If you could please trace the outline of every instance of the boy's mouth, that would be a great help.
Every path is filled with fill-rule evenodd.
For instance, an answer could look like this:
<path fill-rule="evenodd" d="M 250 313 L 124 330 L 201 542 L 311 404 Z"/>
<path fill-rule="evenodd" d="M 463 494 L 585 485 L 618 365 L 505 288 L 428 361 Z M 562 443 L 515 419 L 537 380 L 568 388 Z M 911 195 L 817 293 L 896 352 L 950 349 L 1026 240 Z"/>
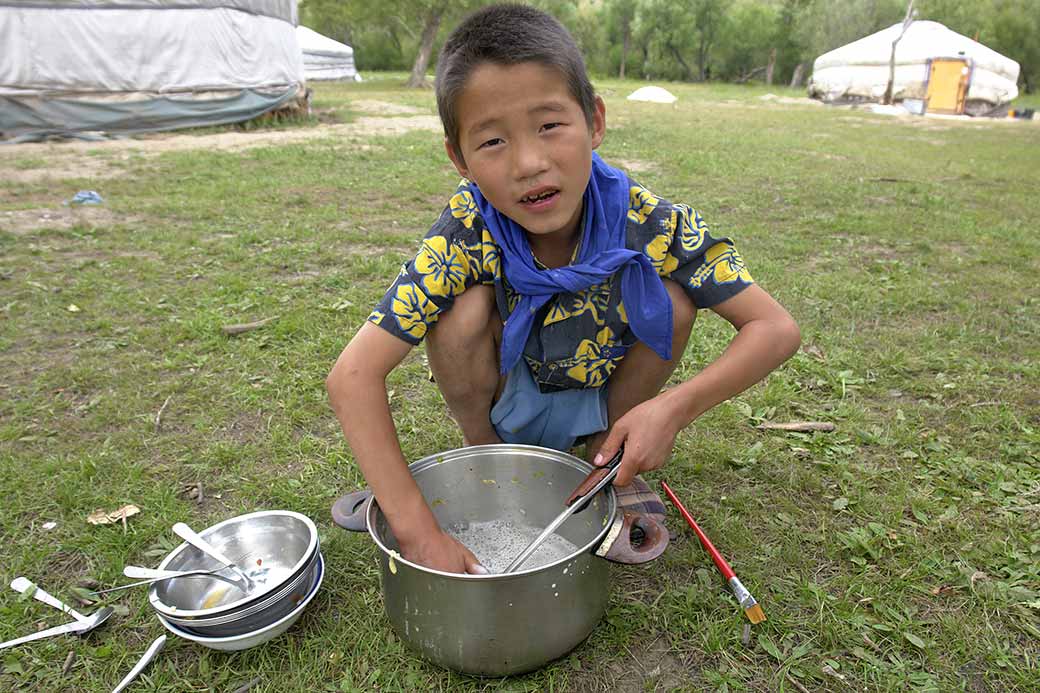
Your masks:
<path fill-rule="evenodd" d="M 549 202 L 559 195 L 559 190 L 551 187 L 542 187 L 529 192 L 519 200 L 520 204 L 527 206 L 539 206 Z"/>

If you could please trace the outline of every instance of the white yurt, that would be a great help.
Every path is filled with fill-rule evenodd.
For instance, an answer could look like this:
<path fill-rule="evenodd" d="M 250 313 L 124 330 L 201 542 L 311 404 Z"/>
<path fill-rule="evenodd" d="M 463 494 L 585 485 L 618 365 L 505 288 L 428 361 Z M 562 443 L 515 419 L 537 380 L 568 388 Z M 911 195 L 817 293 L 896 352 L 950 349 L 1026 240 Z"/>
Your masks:
<path fill-rule="evenodd" d="M 971 39 L 933 21 L 913 21 L 896 46 L 892 101 L 920 101 L 929 112 L 983 115 L 1003 108 L 1018 95 L 1017 82 L 1020 68 L 1018 63 Z M 809 85 L 809 96 L 833 103 L 878 102 L 883 99 L 889 81 L 892 44 L 904 29 L 900 23 L 817 57 Z"/>
<path fill-rule="evenodd" d="M 302 61 L 295 30 L 298 20 L 296 0 L 62 0 L 2 0 L 0 14 L 0 138 L 28 140 L 52 136 L 88 136 L 92 133 L 132 133 L 243 121 L 280 107 L 305 94 Z"/>
<path fill-rule="evenodd" d="M 296 27 L 297 39 L 301 50 L 306 81 L 329 80 L 352 80 L 361 81 L 355 66 L 353 48 L 302 25 Z"/>

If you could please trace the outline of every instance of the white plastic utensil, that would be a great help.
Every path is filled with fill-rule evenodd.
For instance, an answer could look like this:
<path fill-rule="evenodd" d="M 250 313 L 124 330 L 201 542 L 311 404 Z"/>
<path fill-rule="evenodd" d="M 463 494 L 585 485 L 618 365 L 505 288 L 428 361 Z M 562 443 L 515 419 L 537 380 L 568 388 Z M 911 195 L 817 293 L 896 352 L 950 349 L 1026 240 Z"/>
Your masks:
<path fill-rule="evenodd" d="M 120 693 L 127 688 L 132 681 L 143 671 L 165 644 L 167 637 L 166 635 L 160 635 L 149 647 L 141 658 L 119 684 L 113 689 L 112 693 Z"/>
<path fill-rule="evenodd" d="M 95 627 L 97 619 L 92 616 L 87 616 L 85 620 L 79 621 L 75 621 L 61 625 L 56 625 L 52 628 L 25 636 L 4 642 L 0 642 L 0 649 L 4 649 L 36 640 L 41 640 L 66 633 L 80 633 L 91 630 Z"/>
<path fill-rule="evenodd" d="M 47 604 L 72 616 L 78 621 L 83 621 L 88 619 L 89 617 L 77 611 L 60 600 L 46 592 L 24 576 L 18 576 L 10 584 L 11 588 L 20 593 L 24 593 L 32 591 L 32 596 L 37 600 Z"/>
<path fill-rule="evenodd" d="M 86 627 L 60 631 L 51 634 L 58 634 L 62 632 L 75 632 L 80 635 L 84 635 L 103 624 L 114 612 L 113 607 L 102 607 L 88 616 L 80 613 L 36 585 L 26 578 L 21 576 L 12 581 L 11 588 L 23 594 L 31 590 L 35 599 L 75 617 L 76 621 L 68 626 L 79 624 L 86 624 Z M 38 639 L 39 633 L 34 636 L 25 636 L 30 640 L 20 639 L 4 644 L 8 646 Z M 56 629 L 50 629 L 46 631 L 41 631 L 49 633 Z"/>
<path fill-rule="evenodd" d="M 184 523 L 178 522 L 172 528 L 173 532 L 190 544 L 223 564 L 234 571 L 243 581 L 247 591 L 253 587 L 253 581 L 231 560 L 205 540 Z"/>

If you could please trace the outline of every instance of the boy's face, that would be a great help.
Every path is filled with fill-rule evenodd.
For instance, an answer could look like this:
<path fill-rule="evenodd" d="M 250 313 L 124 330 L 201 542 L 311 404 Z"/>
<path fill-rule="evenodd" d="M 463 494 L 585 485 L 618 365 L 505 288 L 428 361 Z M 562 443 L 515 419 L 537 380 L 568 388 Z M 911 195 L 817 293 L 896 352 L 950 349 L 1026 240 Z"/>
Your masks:
<path fill-rule="evenodd" d="M 446 141 L 447 152 L 460 174 L 477 183 L 482 193 L 498 211 L 508 216 L 540 240 L 570 242 L 573 238 L 582 214 L 582 199 L 589 180 L 592 150 L 599 146 L 605 134 L 605 106 L 598 96 L 591 129 L 580 106 L 572 95 L 563 76 L 555 69 L 537 63 L 529 62 L 507 66 L 484 62 L 473 71 L 457 101 L 460 157 Z"/>

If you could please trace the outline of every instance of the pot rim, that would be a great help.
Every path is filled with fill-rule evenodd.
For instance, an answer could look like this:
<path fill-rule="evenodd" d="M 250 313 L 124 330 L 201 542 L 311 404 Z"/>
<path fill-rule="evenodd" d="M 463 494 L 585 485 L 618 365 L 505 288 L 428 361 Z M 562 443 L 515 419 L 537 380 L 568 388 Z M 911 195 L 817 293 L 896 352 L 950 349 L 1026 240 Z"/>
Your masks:
<path fill-rule="evenodd" d="M 380 550 L 391 560 L 424 573 L 462 581 L 475 580 L 507 580 L 541 572 L 572 560 L 581 554 L 590 553 L 600 544 L 612 526 L 611 519 L 617 517 L 617 499 L 613 485 L 608 485 L 599 493 L 606 493 L 608 508 L 606 516 L 608 520 L 597 534 L 583 546 L 573 553 L 554 562 L 509 573 L 496 573 L 481 575 L 445 572 L 420 565 L 402 557 L 398 551 L 388 548 L 374 530 L 376 522 L 377 501 L 373 495 L 366 511 L 366 524 L 369 535 Z M 489 453 L 513 453 L 520 452 L 551 459 L 579 470 L 584 476 L 597 468 L 572 454 L 538 446 L 503 443 L 466 447 L 433 454 L 411 463 L 408 467 L 413 477 L 429 468 L 448 461 L 456 461 L 470 456 Z"/>

